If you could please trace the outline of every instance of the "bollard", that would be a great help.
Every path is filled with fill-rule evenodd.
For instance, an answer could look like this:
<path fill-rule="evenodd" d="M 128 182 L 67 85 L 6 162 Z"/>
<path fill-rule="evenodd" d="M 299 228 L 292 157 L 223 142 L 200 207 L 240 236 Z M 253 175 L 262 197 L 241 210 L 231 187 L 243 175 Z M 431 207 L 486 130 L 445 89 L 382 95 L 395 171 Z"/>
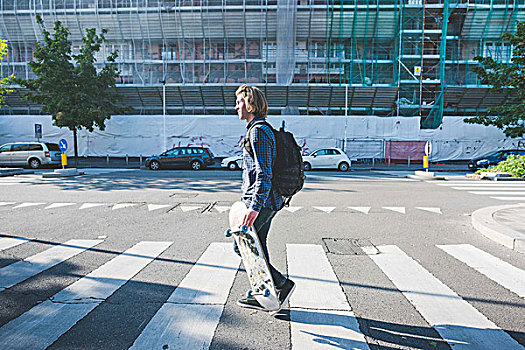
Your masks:
<path fill-rule="evenodd" d="M 128 167 L 129 163 L 128 154 L 126 154 L 126 164 Z"/>
<path fill-rule="evenodd" d="M 139 167 L 143 166 L 142 165 L 142 156 L 140 153 L 139 158 Z"/>
<path fill-rule="evenodd" d="M 107 164 L 109 167 L 109 154 L 107 154 Z"/>
<path fill-rule="evenodd" d="M 375 158 L 376 157 L 372 158 L 372 167 L 375 167 Z"/>
<path fill-rule="evenodd" d="M 410 156 L 408 156 L 408 167 L 410 167 Z"/>
<path fill-rule="evenodd" d="M 391 164 L 391 157 L 389 154 L 388 161 L 388 166 L 392 165 Z"/>

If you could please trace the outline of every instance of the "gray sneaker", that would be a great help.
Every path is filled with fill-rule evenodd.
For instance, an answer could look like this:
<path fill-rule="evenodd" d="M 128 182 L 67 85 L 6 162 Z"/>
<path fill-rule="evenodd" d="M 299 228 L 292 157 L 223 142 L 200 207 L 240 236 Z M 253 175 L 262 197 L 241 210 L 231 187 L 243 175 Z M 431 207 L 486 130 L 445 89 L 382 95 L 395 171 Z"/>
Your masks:
<path fill-rule="evenodd" d="M 288 279 L 286 279 L 285 283 L 281 287 L 277 289 L 278 296 L 281 304 L 281 308 L 287 306 L 290 297 L 294 291 L 295 289 L 295 284 L 292 280 Z"/>

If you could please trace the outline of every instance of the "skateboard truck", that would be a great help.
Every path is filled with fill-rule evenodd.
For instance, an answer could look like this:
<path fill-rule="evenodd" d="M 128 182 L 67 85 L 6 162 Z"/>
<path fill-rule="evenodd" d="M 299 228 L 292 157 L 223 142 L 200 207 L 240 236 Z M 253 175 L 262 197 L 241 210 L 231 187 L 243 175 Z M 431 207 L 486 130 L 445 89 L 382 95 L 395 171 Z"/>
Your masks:
<path fill-rule="evenodd" d="M 241 225 L 239 228 L 240 230 L 233 231 L 232 229 L 227 229 L 225 232 L 225 236 L 230 238 L 233 233 L 238 233 L 242 232 L 243 233 L 247 233 L 249 228 L 248 227 L 247 225 Z"/>
<path fill-rule="evenodd" d="M 260 293 L 254 293 L 253 290 L 248 290 L 246 293 L 246 297 L 248 298 L 252 297 L 256 295 L 263 295 L 265 297 L 269 297 L 271 294 L 270 290 L 267 288 L 265 288 L 264 292 Z"/>

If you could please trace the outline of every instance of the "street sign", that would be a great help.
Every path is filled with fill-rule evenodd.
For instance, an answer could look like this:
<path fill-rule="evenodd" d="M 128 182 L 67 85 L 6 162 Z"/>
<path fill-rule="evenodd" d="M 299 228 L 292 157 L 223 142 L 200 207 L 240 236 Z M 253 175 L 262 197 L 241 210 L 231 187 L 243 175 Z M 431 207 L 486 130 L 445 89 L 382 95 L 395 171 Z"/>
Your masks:
<path fill-rule="evenodd" d="M 35 137 L 38 141 L 41 137 L 42 139 L 42 125 L 40 124 L 34 124 L 35 130 Z"/>
<path fill-rule="evenodd" d="M 60 150 L 64 153 L 67 151 L 68 145 L 66 140 L 65 139 L 61 139 L 59 142 L 59 146 Z"/>
<path fill-rule="evenodd" d="M 427 141 L 425 145 L 425 153 L 428 157 L 432 152 L 432 143 L 429 141 Z"/>

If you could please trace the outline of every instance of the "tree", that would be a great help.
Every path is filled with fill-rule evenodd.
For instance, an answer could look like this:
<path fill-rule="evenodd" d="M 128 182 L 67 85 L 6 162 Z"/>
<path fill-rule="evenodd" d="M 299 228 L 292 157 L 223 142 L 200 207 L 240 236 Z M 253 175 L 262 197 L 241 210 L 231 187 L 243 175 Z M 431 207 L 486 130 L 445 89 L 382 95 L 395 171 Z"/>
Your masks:
<path fill-rule="evenodd" d="M 35 60 L 28 64 L 38 78 L 25 80 L 17 79 L 18 83 L 33 92 L 24 94 L 25 98 L 41 105 L 43 112 L 51 114 L 55 125 L 59 127 L 67 127 L 73 131 L 74 141 L 75 164 L 78 156 L 77 131 L 83 127 L 92 132 L 95 126 L 101 130 L 105 130 L 105 121 L 115 114 L 123 114 L 131 109 L 117 104 L 122 98 L 115 93 L 115 82 L 119 75 L 118 67 L 115 61 L 118 56 L 118 51 L 112 52 L 106 59 L 108 63 L 99 71 L 95 65 L 96 59 L 95 55 L 100 49 L 105 40 L 107 30 L 103 29 L 101 34 L 97 36 L 96 29 L 88 29 L 82 39 L 83 45 L 78 55 L 72 55 L 72 43 L 68 40 L 69 30 L 62 25 L 60 21 L 54 22 L 54 31 L 52 35 L 45 27 L 42 19 L 38 14 L 35 19 L 40 26 L 43 36 L 43 43 L 36 43 L 34 53 Z"/>
<path fill-rule="evenodd" d="M 465 119 L 465 122 L 469 123 L 482 124 L 488 126 L 495 126 L 503 131 L 507 137 L 515 138 L 524 136 L 525 130 L 525 22 L 518 22 L 516 34 L 506 33 L 502 34 L 502 39 L 510 43 L 512 48 L 513 56 L 510 64 L 497 63 L 490 57 L 475 57 L 475 60 L 481 63 L 481 66 L 475 68 L 474 70 L 480 78 L 483 84 L 488 84 L 493 86 L 491 90 L 496 91 L 502 91 L 506 89 L 510 89 L 507 102 L 500 106 L 489 108 L 488 114 Z"/>
<path fill-rule="evenodd" d="M 14 77 L 14 76 L 10 75 L 12 76 L 2 78 L 1 76 L 0 79 L 0 108 L 4 107 L 5 97 L 6 95 L 12 92 L 12 90 L 7 88 L 6 86 L 7 86 L 13 81 Z M 7 46 L 7 42 L 4 40 L 0 40 L 0 61 L 5 57 L 8 51 Z"/>

